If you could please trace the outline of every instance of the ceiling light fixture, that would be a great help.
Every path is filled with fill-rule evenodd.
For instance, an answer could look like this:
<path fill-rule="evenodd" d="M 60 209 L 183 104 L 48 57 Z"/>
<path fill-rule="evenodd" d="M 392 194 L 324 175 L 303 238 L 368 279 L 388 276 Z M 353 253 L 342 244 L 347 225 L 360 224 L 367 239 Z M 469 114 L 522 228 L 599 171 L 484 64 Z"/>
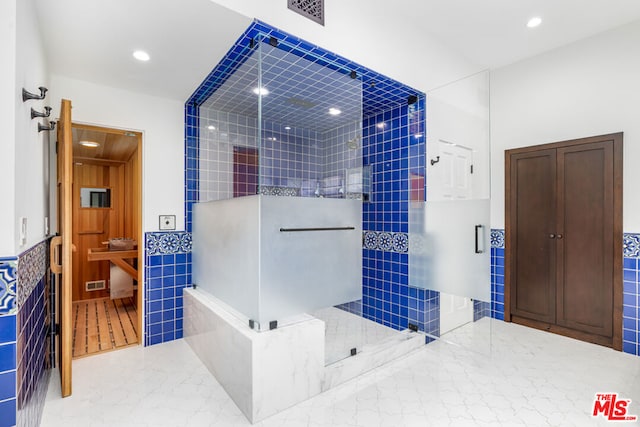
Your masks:
<path fill-rule="evenodd" d="M 261 95 L 265 96 L 269 94 L 270 93 L 268 89 L 264 87 L 257 87 L 253 89 L 253 93 L 257 95 Z"/>
<path fill-rule="evenodd" d="M 211 125 L 209 125 L 208 128 L 210 130 L 215 130 L 216 128 L 215 126 Z"/>
<path fill-rule="evenodd" d="M 101 145 L 97 142 L 89 141 L 80 141 L 79 144 L 86 147 L 91 148 L 96 148 L 100 146 Z"/>
<path fill-rule="evenodd" d="M 381 129 L 385 128 L 386 124 L 383 122 L 379 122 L 381 123 L 377 123 L 377 127 Z"/>
<path fill-rule="evenodd" d="M 329 114 L 332 115 L 336 116 L 340 114 L 341 114 L 341 110 L 332 107 L 332 108 L 329 109 Z"/>
<path fill-rule="evenodd" d="M 289 126 L 285 126 L 284 129 L 287 130 L 291 130 L 291 127 Z"/>
<path fill-rule="evenodd" d="M 542 23 L 542 19 L 539 17 L 532 17 L 527 23 L 527 27 L 529 28 L 533 28 L 537 27 Z"/>
<path fill-rule="evenodd" d="M 150 60 L 150 55 L 146 52 L 142 50 L 137 50 L 133 52 L 133 54 L 134 58 L 140 61 L 141 61 L 145 62 Z"/>

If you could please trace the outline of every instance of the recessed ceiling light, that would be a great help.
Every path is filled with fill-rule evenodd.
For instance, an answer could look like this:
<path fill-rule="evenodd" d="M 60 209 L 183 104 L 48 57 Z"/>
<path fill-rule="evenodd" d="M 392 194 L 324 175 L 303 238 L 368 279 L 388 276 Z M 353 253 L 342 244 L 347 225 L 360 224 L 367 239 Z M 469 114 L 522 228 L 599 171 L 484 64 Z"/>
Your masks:
<path fill-rule="evenodd" d="M 379 122 L 381 123 L 377 123 L 377 127 L 381 129 L 382 129 L 387 125 L 383 122 Z"/>
<path fill-rule="evenodd" d="M 101 145 L 97 142 L 89 141 L 79 141 L 80 145 L 91 148 L 95 148 Z"/>
<path fill-rule="evenodd" d="M 335 116 L 341 114 L 341 110 L 332 107 L 332 108 L 329 109 L 329 114 Z"/>
<path fill-rule="evenodd" d="M 532 17 L 527 23 L 527 27 L 532 28 L 538 27 L 542 22 L 542 19 L 539 17 Z"/>
<path fill-rule="evenodd" d="M 211 125 L 209 125 L 208 128 L 210 130 L 215 130 L 216 128 L 215 126 Z"/>
<path fill-rule="evenodd" d="M 291 127 L 289 126 L 285 126 L 284 129 L 287 130 L 291 130 Z"/>
<path fill-rule="evenodd" d="M 264 96 L 269 94 L 270 93 L 268 89 L 264 87 L 257 87 L 253 89 L 253 93 L 257 95 L 262 95 Z"/>
<path fill-rule="evenodd" d="M 142 50 L 137 50 L 133 52 L 133 54 L 134 58 L 140 61 L 146 62 L 146 61 L 150 60 L 150 55 L 146 52 Z"/>

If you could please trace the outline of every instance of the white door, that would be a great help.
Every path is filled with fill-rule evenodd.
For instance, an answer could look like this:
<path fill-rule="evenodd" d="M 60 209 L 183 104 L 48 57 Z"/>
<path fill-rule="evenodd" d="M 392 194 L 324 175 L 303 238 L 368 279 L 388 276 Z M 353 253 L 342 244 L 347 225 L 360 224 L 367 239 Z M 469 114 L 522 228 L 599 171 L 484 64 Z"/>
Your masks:
<path fill-rule="evenodd" d="M 473 152 L 470 148 L 443 140 L 438 140 L 439 161 L 431 166 L 431 176 L 441 184 L 429 187 L 427 191 L 429 200 L 459 200 L 470 199 L 472 194 L 472 156 Z M 473 302 L 471 298 L 454 295 L 440 292 L 440 336 L 467 323 L 473 321 Z M 435 195 L 429 192 L 430 187 L 436 191 Z"/>

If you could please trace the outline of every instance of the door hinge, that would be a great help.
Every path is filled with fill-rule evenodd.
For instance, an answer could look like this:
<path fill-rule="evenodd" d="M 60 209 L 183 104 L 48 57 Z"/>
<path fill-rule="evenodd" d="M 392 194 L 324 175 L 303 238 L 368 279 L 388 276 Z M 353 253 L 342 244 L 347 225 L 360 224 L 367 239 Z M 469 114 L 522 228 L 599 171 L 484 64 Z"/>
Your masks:
<path fill-rule="evenodd" d="M 474 167 L 473 169 L 473 164 L 471 164 L 470 167 L 470 173 L 473 174 L 474 172 L 473 173 Z"/>

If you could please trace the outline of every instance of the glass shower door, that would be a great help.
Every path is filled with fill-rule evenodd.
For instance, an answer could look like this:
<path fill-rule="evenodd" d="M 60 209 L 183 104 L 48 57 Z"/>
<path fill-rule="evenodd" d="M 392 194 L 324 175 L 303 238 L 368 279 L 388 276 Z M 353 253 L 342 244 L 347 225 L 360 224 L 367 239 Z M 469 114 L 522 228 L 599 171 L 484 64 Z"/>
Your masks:
<path fill-rule="evenodd" d="M 437 295 L 438 327 L 424 332 L 433 338 L 442 339 L 480 352 L 489 352 L 491 340 L 491 320 L 490 313 L 491 291 L 489 203 L 489 168 L 488 73 L 484 72 L 429 92 L 427 99 L 426 202 L 415 200 L 410 203 L 410 236 L 409 273 L 410 285 L 429 290 Z"/>

